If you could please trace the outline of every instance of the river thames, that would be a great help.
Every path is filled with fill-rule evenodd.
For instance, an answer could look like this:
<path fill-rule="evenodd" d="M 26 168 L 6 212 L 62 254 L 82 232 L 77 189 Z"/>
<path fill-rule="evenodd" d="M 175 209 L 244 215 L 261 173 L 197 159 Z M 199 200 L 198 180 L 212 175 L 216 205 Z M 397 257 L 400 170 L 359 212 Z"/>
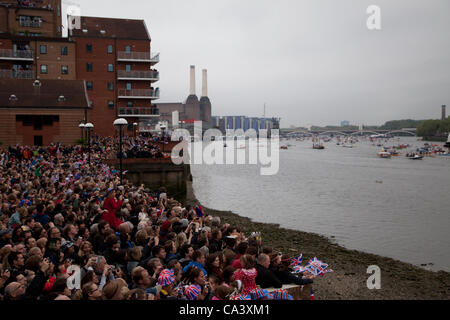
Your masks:
<path fill-rule="evenodd" d="M 291 141 L 280 141 L 280 145 L 291 144 L 288 150 L 280 150 L 280 165 L 278 174 L 271 176 L 260 176 L 260 167 L 256 165 L 191 165 L 195 196 L 204 205 L 215 210 L 227 210 L 259 222 L 279 224 L 283 227 L 323 235 L 345 247 L 392 258 L 434 270 L 450 271 L 450 157 L 427 157 L 423 160 L 413 161 L 404 157 L 405 149 L 401 156 L 384 159 L 376 157 L 380 148 L 367 141 L 356 142 L 354 149 L 337 146 L 335 141 L 324 143 L 326 150 L 313 150 L 311 141 Z M 413 147 L 422 147 L 424 143 L 412 137 L 391 140 L 384 145 L 409 144 Z"/>

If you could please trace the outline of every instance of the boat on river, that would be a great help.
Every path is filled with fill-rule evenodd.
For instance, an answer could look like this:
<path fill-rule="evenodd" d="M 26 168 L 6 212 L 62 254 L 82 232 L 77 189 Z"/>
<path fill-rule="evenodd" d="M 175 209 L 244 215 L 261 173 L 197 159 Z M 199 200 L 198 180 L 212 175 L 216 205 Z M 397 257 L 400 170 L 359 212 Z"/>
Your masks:
<path fill-rule="evenodd" d="M 392 157 L 391 153 L 384 150 L 381 150 L 378 154 L 379 157 L 382 158 L 390 158 Z"/>

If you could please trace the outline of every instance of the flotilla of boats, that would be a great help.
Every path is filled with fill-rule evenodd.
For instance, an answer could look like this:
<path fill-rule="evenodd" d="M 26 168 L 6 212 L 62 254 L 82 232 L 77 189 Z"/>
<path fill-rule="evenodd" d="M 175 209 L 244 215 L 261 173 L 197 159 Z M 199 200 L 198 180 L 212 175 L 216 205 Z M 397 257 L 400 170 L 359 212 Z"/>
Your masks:
<path fill-rule="evenodd" d="M 409 144 L 399 144 L 388 146 L 385 145 L 391 140 L 383 135 L 377 136 L 377 137 L 373 136 L 369 138 L 372 145 L 382 148 L 377 154 L 379 158 L 390 159 L 393 157 L 399 157 L 405 154 L 405 157 L 411 160 L 422 160 L 426 157 L 432 157 L 441 156 L 450 158 L 450 134 L 447 141 L 443 146 L 441 145 L 426 142 L 420 147 L 414 147 Z M 332 142 L 333 138 L 336 138 L 336 145 L 346 148 L 356 148 L 356 143 L 360 141 L 354 137 L 346 137 L 342 139 L 338 136 L 334 137 L 308 137 L 295 138 L 295 141 L 312 141 L 312 148 L 318 150 L 324 150 L 326 146 L 321 142 Z M 285 150 L 290 150 L 288 149 L 294 145 L 288 143 L 281 146 L 280 149 Z M 291 141 L 293 139 L 285 138 L 286 141 Z M 363 141 L 368 141 L 363 137 Z M 401 152 L 405 149 L 406 153 Z M 227 147 L 226 143 L 223 147 Z M 284 139 L 280 139 L 281 142 Z M 242 147 L 238 147 L 239 150 Z M 397 140 L 399 143 L 400 139 Z"/>

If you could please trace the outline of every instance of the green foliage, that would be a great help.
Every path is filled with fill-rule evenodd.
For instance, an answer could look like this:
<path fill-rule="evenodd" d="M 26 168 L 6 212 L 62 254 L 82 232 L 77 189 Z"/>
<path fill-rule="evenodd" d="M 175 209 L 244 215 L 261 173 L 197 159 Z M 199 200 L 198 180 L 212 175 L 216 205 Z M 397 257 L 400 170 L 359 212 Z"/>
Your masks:
<path fill-rule="evenodd" d="M 408 119 L 404 120 L 395 120 L 386 122 L 385 124 L 380 127 L 379 128 L 379 129 L 386 130 L 400 130 L 406 128 L 418 128 L 418 126 L 425 120 L 415 120 Z"/>
<path fill-rule="evenodd" d="M 76 144 L 79 145 L 86 145 L 87 143 L 87 139 L 83 138 L 80 138 L 76 140 Z"/>
<path fill-rule="evenodd" d="M 4 142 L 0 141 L 0 146 L 4 144 L 2 143 Z"/>
<path fill-rule="evenodd" d="M 450 131 L 450 117 L 446 118 L 448 119 L 442 120 L 427 120 L 423 122 L 418 126 L 417 131 L 417 135 L 423 137 L 443 136 L 447 135 Z"/>

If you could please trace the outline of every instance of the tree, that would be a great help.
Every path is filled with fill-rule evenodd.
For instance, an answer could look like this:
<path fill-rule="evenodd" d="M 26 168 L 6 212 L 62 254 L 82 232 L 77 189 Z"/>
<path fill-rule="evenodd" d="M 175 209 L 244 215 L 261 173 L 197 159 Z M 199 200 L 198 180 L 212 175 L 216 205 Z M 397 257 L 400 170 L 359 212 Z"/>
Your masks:
<path fill-rule="evenodd" d="M 417 128 L 417 135 L 423 137 L 427 137 L 436 136 L 440 130 L 441 122 L 440 120 L 426 120 L 421 123 Z"/>

